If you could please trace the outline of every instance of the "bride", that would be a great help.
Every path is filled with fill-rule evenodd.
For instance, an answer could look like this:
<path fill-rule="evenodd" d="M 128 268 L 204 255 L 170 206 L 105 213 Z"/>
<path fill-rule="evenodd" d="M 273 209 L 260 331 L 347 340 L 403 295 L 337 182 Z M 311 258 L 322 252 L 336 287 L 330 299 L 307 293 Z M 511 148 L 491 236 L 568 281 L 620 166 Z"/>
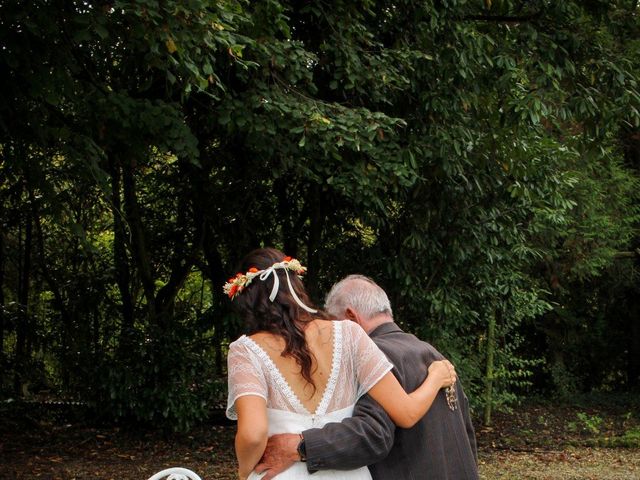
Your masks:
<path fill-rule="evenodd" d="M 359 325 L 349 321 L 329 321 L 326 314 L 309 307 L 310 301 L 299 278 L 305 271 L 300 262 L 275 249 L 267 248 L 252 251 L 242 260 L 240 272 L 225 284 L 224 291 L 231 298 L 245 321 L 249 335 L 244 335 L 230 345 L 228 357 L 228 375 L 229 391 L 227 417 L 239 420 L 235 443 L 240 479 L 257 479 L 262 476 L 253 472 L 264 451 L 268 437 L 277 433 L 298 432 L 336 422 L 351 415 L 356 401 L 366 392 L 381 405 L 398 426 L 409 429 L 426 413 L 439 390 L 454 383 L 457 378 L 453 366 L 446 360 L 433 362 L 424 384 L 408 395 L 391 372 L 392 365 Z M 277 479 L 371 479 L 368 468 L 346 471 L 321 471 L 310 475 L 301 460 L 280 475 Z"/>

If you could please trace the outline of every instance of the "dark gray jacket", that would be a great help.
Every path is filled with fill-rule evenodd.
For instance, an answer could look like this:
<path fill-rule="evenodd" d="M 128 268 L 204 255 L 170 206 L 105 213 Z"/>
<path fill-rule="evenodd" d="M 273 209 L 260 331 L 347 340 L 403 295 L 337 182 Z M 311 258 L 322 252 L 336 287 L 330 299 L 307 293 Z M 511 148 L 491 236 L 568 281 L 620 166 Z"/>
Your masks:
<path fill-rule="evenodd" d="M 355 408 L 353 416 L 338 423 L 327 424 L 323 429 L 313 429 L 303 432 L 307 457 L 307 467 L 310 472 L 328 469 L 348 470 L 368 465 L 374 480 L 403 479 L 458 480 L 478 479 L 476 442 L 474 429 L 470 419 L 467 399 L 459 382 L 456 383 L 459 407 L 454 412 L 448 408 L 444 391 L 440 391 L 427 414 L 411 429 L 397 428 L 381 407 L 367 395 L 360 399 Z M 412 335 L 405 333 L 394 323 L 384 323 L 377 328 L 369 335 L 395 366 L 393 372 L 407 392 L 412 392 L 425 380 L 430 363 L 444 358 L 434 347 Z"/>

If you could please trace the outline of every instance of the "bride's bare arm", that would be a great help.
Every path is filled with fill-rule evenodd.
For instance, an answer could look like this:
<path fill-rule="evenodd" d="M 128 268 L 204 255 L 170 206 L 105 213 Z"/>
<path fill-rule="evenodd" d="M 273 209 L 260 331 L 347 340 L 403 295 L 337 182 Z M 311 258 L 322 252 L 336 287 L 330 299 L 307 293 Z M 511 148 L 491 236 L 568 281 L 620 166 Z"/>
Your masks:
<path fill-rule="evenodd" d="M 236 399 L 235 406 L 237 412 L 238 422 L 237 432 L 235 440 L 235 446 L 239 467 L 239 476 L 241 480 L 246 479 L 259 461 L 263 454 L 267 443 L 268 425 L 266 405 L 265 400 L 261 397 L 253 395 L 246 395 Z"/>
<path fill-rule="evenodd" d="M 398 427 L 409 428 L 419 421 L 429 409 L 440 389 L 451 385 L 456 379 L 455 368 L 446 360 L 433 362 L 429 368 L 429 374 L 421 386 L 411 393 L 407 394 L 393 374 L 389 372 L 376 384 L 368 391 L 369 395 L 379 403 Z"/>

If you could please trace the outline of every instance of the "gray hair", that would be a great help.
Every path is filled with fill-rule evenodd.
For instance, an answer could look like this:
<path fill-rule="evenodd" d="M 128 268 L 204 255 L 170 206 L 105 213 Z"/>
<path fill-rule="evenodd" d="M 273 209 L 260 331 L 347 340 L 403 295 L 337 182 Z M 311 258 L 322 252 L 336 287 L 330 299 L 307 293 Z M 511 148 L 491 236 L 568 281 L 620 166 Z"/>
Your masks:
<path fill-rule="evenodd" d="M 386 313 L 392 317 L 392 311 L 390 302 L 388 297 L 384 290 L 371 279 L 362 275 L 349 275 L 335 284 L 333 286 L 327 295 L 325 301 L 325 310 L 330 314 L 338 318 L 343 318 L 347 309 L 350 308 L 358 312 L 365 320 L 369 320 L 376 315 L 382 313 Z"/>

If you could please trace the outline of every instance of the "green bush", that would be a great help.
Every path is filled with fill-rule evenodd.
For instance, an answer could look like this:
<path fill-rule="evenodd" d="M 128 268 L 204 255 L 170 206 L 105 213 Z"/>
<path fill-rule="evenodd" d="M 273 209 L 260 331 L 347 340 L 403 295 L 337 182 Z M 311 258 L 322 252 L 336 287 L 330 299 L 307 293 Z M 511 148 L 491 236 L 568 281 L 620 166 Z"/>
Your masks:
<path fill-rule="evenodd" d="M 212 406 L 220 403 L 220 398 L 225 395 L 225 387 L 214 376 L 210 348 L 201 341 L 196 342 L 186 334 L 186 329 L 178 329 L 167 333 L 156 339 L 136 335 L 136 341 L 130 344 L 129 348 L 104 359 L 97 369 L 94 401 L 97 412 L 103 417 L 159 426 L 173 431 L 188 431 L 193 425 L 206 419 Z"/>

